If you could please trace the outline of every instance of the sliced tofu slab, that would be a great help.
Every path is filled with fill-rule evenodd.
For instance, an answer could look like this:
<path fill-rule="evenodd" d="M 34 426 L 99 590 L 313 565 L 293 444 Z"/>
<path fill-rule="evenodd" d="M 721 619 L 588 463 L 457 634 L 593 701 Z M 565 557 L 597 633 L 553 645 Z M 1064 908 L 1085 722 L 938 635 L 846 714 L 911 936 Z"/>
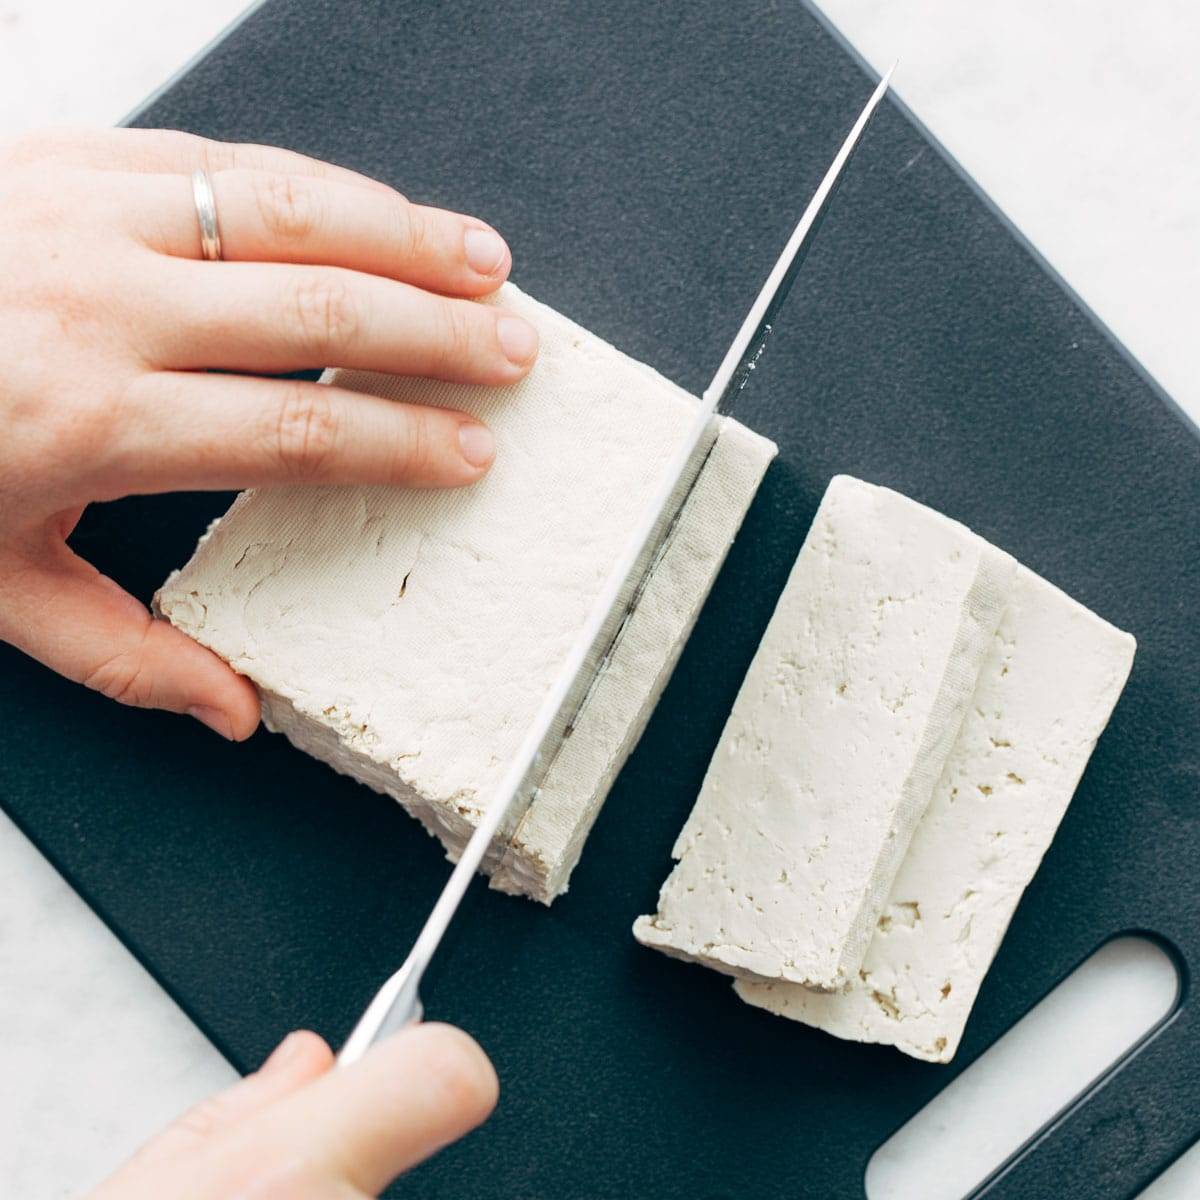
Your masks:
<path fill-rule="evenodd" d="M 497 439 L 498 456 L 489 476 L 469 490 L 429 491 L 382 487 L 282 488 L 244 493 L 204 538 L 191 561 L 162 585 L 156 607 L 175 625 L 223 657 L 259 687 L 266 723 L 336 769 L 395 797 L 456 855 L 473 830 L 671 454 L 692 425 L 694 397 L 509 284 L 497 299 L 538 326 L 540 357 L 527 379 L 512 388 L 488 389 L 344 370 L 330 375 L 336 385 L 405 402 L 460 408 L 486 419 Z M 612 780 L 636 742 L 775 450 L 773 443 L 724 420 L 706 465 L 602 686 L 597 686 L 494 883 L 548 901 L 563 888 Z"/>
<path fill-rule="evenodd" d="M 528 894 L 547 903 L 563 891 L 611 785 L 649 720 L 776 449 L 773 443 L 732 420 L 722 419 L 720 433 L 671 537 L 603 675 L 599 678 L 571 735 L 562 748 L 517 831 L 512 848 L 491 880 L 499 890 Z"/>
<path fill-rule="evenodd" d="M 1130 672 L 1136 642 L 1030 571 L 1021 569 L 955 748 L 913 838 L 859 972 L 848 993 L 829 995 L 786 984 L 737 981 L 736 990 L 745 1001 L 848 1039 L 891 1044 L 917 1058 L 946 1063 L 953 1057 L 979 990 L 1019 900 L 1043 858 Z"/>
<path fill-rule="evenodd" d="M 641 943 L 730 973 L 835 989 L 855 977 L 912 834 L 950 753 L 1012 587 L 1016 563 L 959 524 L 888 489 L 841 475 L 831 482 L 727 722 L 696 804 L 671 853 L 679 862 L 661 890 L 657 915 L 639 918 L 633 930 Z"/>

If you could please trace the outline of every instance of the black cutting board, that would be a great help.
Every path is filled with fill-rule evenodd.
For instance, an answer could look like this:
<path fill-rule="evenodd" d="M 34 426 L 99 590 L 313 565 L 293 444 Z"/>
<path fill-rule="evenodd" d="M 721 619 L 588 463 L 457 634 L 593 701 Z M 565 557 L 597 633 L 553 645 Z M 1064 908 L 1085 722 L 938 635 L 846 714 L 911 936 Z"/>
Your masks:
<path fill-rule="evenodd" d="M 396 1195 L 544 1200 L 858 1196 L 871 1150 L 1106 938 L 1123 929 L 1153 930 L 1189 965 L 1200 961 L 1200 684 L 1199 443 L 1192 428 L 901 109 L 888 101 L 865 139 L 738 413 L 782 448 L 661 705 L 605 807 L 567 896 L 550 909 L 474 889 L 426 985 L 428 1010 L 475 1033 L 499 1066 L 504 1097 L 487 1128 L 409 1176 Z M 919 1064 L 889 1049 L 848 1044 L 742 1006 L 723 978 L 636 947 L 628 927 L 653 901 L 728 709 L 828 479 L 840 471 L 889 485 L 966 522 L 1140 640 L 1132 679 L 1044 865 L 1022 904 L 952 1067 Z M 869 91 L 870 80 L 839 41 L 801 4 L 417 4 L 272 0 L 137 115 L 136 122 L 292 147 L 385 178 L 416 198 L 484 215 L 509 237 L 523 287 L 695 391 L 705 384 L 787 233 Z M 310 1025 L 337 1043 L 381 979 L 397 965 L 448 871 L 437 846 L 396 807 L 264 734 L 235 748 L 180 718 L 121 709 L 4 650 L 0 658 L 3 805 L 241 1070 L 256 1064 L 285 1030 Z M 1200 1128 L 1200 1028 L 1187 991 L 1175 1018 L 1106 1086 L 994 1186 L 994 1196 L 1118 1197 L 1137 1190 L 1192 1141 Z M 92 509 L 75 538 L 79 550 L 144 598 L 189 551 L 226 496 L 137 499 Z"/>

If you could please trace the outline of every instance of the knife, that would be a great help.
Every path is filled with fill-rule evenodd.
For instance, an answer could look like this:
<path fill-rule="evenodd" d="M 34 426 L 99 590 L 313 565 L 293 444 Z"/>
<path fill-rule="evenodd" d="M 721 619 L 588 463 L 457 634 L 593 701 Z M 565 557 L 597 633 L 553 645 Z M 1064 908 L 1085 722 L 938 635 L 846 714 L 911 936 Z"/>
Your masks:
<path fill-rule="evenodd" d="M 719 414 L 726 410 L 754 373 L 779 309 L 783 303 L 852 154 L 888 87 L 895 63 L 883 77 L 857 119 L 780 254 L 700 402 L 692 426 L 667 463 L 654 496 L 626 544 L 527 733 L 463 851 L 403 965 L 380 989 L 357 1023 L 337 1058 L 345 1066 L 359 1059 L 372 1044 L 423 1017 L 419 983 L 477 869 L 502 866 L 521 821 L 613 653 L 648 581 L 670 543 L 680 514 L 716 439 Z"/>

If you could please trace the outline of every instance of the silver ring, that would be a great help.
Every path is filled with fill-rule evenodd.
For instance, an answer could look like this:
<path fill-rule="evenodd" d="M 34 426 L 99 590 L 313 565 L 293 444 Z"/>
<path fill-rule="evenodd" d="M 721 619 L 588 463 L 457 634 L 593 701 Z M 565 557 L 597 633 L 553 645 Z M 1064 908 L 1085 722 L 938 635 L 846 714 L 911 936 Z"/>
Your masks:
<path fill-rule="evenodd" d="M 199 222 L 201 251 L 204 260 L 215 261 L 222 259 L 221 245 L 215 200 L 211 179 L 207 171 L 203 169 L 197 169 L 192 174 L 193 194 Z"/>

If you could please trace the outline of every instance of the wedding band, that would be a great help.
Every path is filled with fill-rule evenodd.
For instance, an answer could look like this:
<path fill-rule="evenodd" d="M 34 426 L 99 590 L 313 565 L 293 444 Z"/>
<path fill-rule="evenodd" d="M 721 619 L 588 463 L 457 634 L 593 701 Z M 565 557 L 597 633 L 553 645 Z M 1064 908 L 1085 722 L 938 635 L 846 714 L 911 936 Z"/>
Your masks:
<path fill-rule="evenodd" d="M 192 173 L 193 194 L 199 222 L 201 251 L 204 259 L 210 261 L 220 260 L 222 255 L 215 199 L 210 176 L 206 170 L 198 169 Z"/>

